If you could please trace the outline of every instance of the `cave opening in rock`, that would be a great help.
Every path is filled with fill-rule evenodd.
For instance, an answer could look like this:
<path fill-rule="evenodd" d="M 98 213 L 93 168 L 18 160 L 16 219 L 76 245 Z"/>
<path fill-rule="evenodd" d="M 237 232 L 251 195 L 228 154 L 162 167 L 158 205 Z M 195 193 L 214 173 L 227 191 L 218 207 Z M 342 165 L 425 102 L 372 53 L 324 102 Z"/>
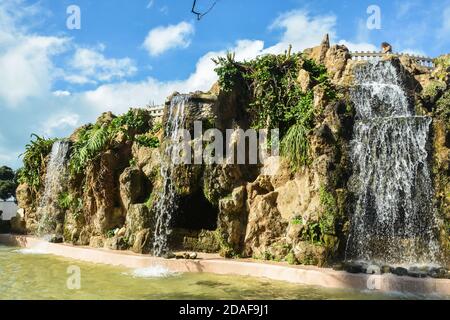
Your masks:
<path fill-rule="evenodd" d="M 218 208 L 211 204 L 205 197 L 201 190 L 193 194 L 182 198 L 180 198 L 179 207 L 176 214 L 172 218 L 172 228 L 183 229 L 194 231 L 205 230 L 209 230 L 213 231 L 217 228 Z"/>

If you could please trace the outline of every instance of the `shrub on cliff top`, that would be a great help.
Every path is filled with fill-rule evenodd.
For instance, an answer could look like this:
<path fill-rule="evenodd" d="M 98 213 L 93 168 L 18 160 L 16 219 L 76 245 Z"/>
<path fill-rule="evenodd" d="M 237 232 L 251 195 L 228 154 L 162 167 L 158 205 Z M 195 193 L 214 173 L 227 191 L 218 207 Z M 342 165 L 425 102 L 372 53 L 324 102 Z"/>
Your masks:
<path fill-rule="evenodd" d="M 216 71 L 219 77 L 219 83 L 223 91 L 227 92 L 239 85 L 246 87 L 249 91 L 251 96 L 251 101 L 247 108 L 254 129 L 270 129 L 279 128 L 282 140 L 282 155 L 286 156 L 296 168 L 307 163 L 309 146 L 308 136 L 314 125 L 315 117 L 313 107 L 314 94 L 311 88 L 304 93 L 298 84 L 297 79 L 300 70 L 304 69 L 309 73 L 312 87 L 316 85 L 324 85 L 327 98 L 334 98 L 334 91 L 328 79 L 326 68 L 305 57 L 301 54 L 264 55 L 250 61 L 238 62 L 234 60 L 234 55 L 229 53 L 226 57 L 221 57 L 212 60 L 217 64 Z"/>

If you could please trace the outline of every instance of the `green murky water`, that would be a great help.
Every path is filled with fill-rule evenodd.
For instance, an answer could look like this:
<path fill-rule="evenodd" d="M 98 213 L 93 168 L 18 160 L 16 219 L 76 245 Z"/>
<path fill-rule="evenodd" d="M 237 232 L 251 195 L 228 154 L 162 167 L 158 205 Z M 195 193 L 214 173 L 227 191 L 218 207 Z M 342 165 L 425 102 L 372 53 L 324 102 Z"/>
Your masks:
<path fill-rule="evenodd" d="M 233 276 L 222 276 L 210 274 L 173 274 L 162 268 L 140 269 L 138 270 L 86 263 L 43 254 L 38 254 L 34 251 L 0 246 L 0 299 L 150 299 L 154 300 L 161 299 L 387 299 L 412 298 L 401 295 L 384 295 L 346 290 L 333 290 L 316 287 L 304 286 L 262 279 Z M 76 277 L 78 269 L 81 277 Z M 81 289 L 76 289 L 79 284 Z"/>

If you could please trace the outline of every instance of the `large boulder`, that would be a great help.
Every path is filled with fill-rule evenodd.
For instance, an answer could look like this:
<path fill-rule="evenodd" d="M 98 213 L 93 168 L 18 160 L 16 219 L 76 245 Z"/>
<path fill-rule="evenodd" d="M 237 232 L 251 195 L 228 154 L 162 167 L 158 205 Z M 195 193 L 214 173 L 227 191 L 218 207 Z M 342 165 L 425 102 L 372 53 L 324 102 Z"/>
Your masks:
<path fill-rule="evenodd" d="M 147 192 L 148 188 L 148 181 L 143 173 L 139 168 L 135 167 L 129 167 L 124 170 L 119 179 L 120 187 L 120 194 L 123 206 L 126 210 L 131 204 L 141 203 L 145 201 L 146 196 L 148 196 Z"/>
<path fill-rule="evenodd" d="M 149 229 L 143 229 L 136 233 L 134 242 L 133 242 L 131 250 L 136 253 L 146 254 L 151 252 L 151 246 L 153 238 L 153 234 L 151 230 Z"/>
<path fill-rule="evenodd" d="M 15 217 L 12 217 L 10 221 L 11 225 L 11 229 L 12 233 L 19 234 L 26 234 L 27 232 L 24 209 L 19 209 Z"/>
<path fill-rule="evenodd" d="M 241 186 L 233 190 L 231 195 L 219 201 L 218 228 L 219 235 L 222 243 L 222 254 L 226 256 L 231 254 L 240 252 L 244 238 L 245 232 L 245 222 L 247 218 L 246 206 L 245 203 L 247 195 L 245 187 Z"/>
<path fill-rule="evenodd" d="M 28 184 L 24 183 L 22 183 L 17 187 L 16 192 L 16 197 L 19 209 L 20 208 L 28 208 L 32 206 L 33 204 L 32 193 L 30 188 Z"/>
<path fill-rule="evenodd" d="M 257 257 L 264 256 L 269 250 L 272 244 L 280 240 L 285 236 L 288 223 L 283 218 L 277 208 L 277 204 L 278 192 L 273 191 L 266 194 L 256 196 L 253 201 L 249 201 L 249 209 L 248 220 L 244 243 L 244 255 Z"/>
<path fill-rule="evenodd" d="M 137 234 L 144 229 L 148 229 L 153 230 L 154 224 L 154 220 L 152 212 L 148 208 L 145 204 L 131 204 L 128 209 L 125 226 L 126 227 L 125 238 L 128 238 L 130 244 L 134 244 Z"/>
<path fill-rule="evenodd" d="M 332 80 L 337 81 L 342 77 L 345 71 L 348 61 L 351 60 L 351 55 L 347 47 L 340 45 L 334 45 L 329 48 L 326 53 L 323 63 L 326 67 L 329 75 Z"/>
<path fill-rule="evenodd" d="M 324 64 L 326 56 L 327 53 L 330 48 L 330 43 L 329 36 L 330 35 L 326 34 L 323 39 L 320 45 L 312 48 L 305 49 L 305 53 L 309 58 L 314 60 L 317 64 Z"/>
<path fill-rule="evenodd" d="M 138 143 L 133 143 L 132 150 L 132 156 L 136 163 L 135 165 L 142 171 L 149 180 L 153 180 L 158 176 L 161 161 L 160 154 L 160 150 L 157 148 L 151 148 L 139 145 Z"/>

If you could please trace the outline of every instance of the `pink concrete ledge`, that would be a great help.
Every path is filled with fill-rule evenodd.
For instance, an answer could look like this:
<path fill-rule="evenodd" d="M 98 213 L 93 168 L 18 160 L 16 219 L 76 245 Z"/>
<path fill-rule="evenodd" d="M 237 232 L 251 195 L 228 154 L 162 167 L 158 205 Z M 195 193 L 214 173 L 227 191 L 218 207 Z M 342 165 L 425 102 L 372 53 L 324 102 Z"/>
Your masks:
<path fill-rule="evenodd" d="M 197 260 L 184 260 L 166 259 L 127 252 L 68 245 L 69 244 L 53 244 L 30 236 L 6 235 L 0 235 L 0 243 L 7 245 L 41 249 L 48 253 L 68 258 L 94 263 L 106 264 L 131 268 L 143 268 L 155 266 L 162 266 L 173 272 L 202 272 L 220 274 L 259 277 L 299 284 L 319 286 L 330 288 L 369 290 L 380 292 L 396 292 L 445 296 L 450 296 L 450 280 L 444 279 L 401 277 L 390 274 L 376 275 L 354 274 L 330 269 L 307 266 L 293 266 L 283 263 L 275 263 L 250 260 L 234 260 L 221 258 L 216 255 L 200 254 Z"/>

